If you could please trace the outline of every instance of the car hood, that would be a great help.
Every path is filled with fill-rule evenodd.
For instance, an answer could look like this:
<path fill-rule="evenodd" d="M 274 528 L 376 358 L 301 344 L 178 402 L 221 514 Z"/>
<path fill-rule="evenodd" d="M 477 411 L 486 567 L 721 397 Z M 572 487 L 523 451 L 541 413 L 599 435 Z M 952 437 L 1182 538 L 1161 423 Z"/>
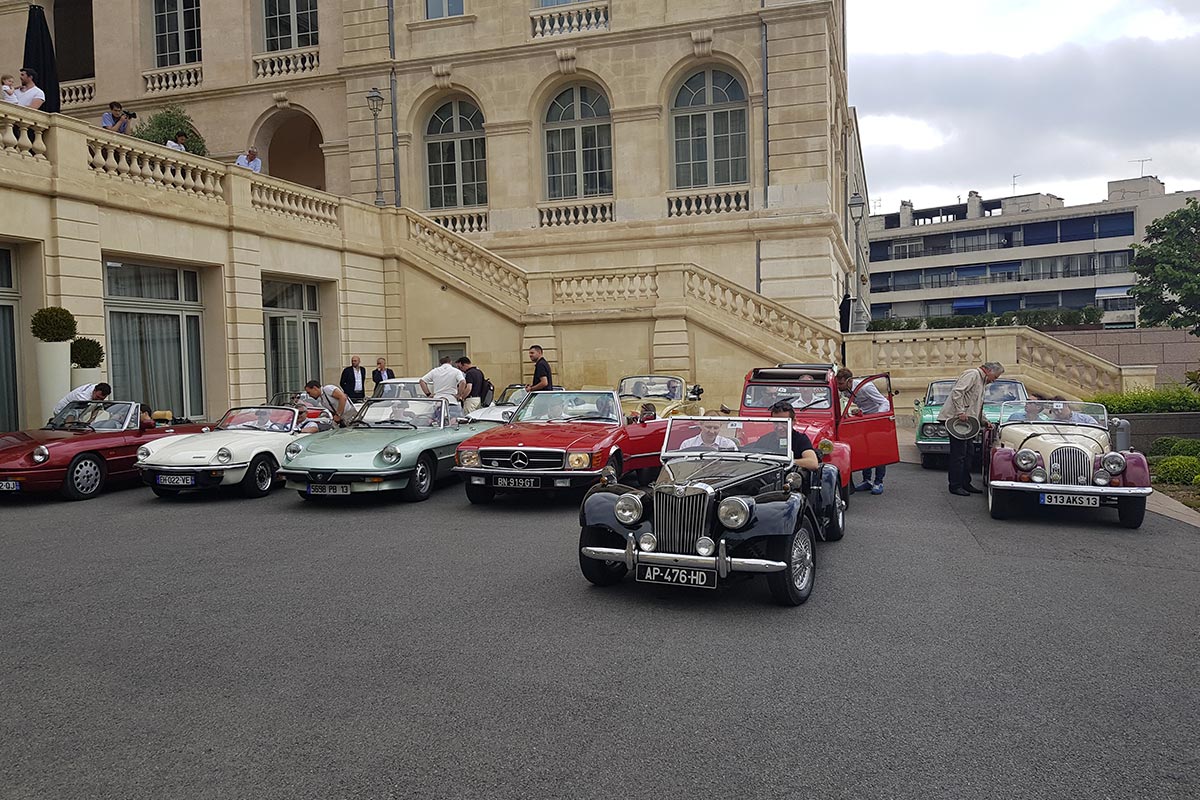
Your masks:
<path fill-rule="evenodd" d="M 49 429 L 35 429 L 24 431 L 17 431 L 0 434 L 0 460 L 5 460 L 22 455 L 37 446 L 43 444 L 49 446 L 61 441 L 73 441 L 82 436 L 94 433 L 85 429 L 72 431 Z"/>
<path fill-rule="evenodd" d="M 588 449 L 596 447 L 620 430 L 620 426 L 614 423 L 556 422 L 510 424 L 498 427 L 471 438 L 468 442 L 471 448 L 496 447 L 537 447 L 561 449 Z"/>
<path fill-rule="evenodd" d="M 719 490 L 730 488 L 748 479 L 770 472 L 774 472 L 787 465 L 783 461 L 775 462 L 760 460 L 721 458 L 685 458 L 672 459 L 665 465 L 657 483 L 661 485 L 667 483 L 677 486 L 688 486 L 698 484 L 705 484 Z"/>
<path fill-rule="evenodd" d="M 1069 425 L 1059 426 L 1055 429 L 1045 425 L 1013 423 L 1005 425 L 1000 429 L 999 438 L 1000 443 L 1011 448 L 1023 447 L 1037 451 L 1046 459 L 1059 447 L 1070 445 L 1079 447 L 1094 455 L 1102 455 L 1109 452 L 1109 438 L 1107 432 L 1099 428 Z"/>
<path fill-rule="evenodd" d="M 265 447 L 271 450 L 282 450 L 292 438 L 291 434 L 278 432 L 234 431 L 214 430 L 209 432 L 171 436 L 151 446 L 152 454 L 144 463 L 149 464 L 168 464 L 180 466 L 211 459 L 219 448 L 224 447 L 232 452 L 235 460 L 239 460 L 249 451 L 260 450 Z"/>
<path fill-rule="evenodd" d="M 310 456 L 322 456 L 335 455 L 339 456 L 374 455 L 390 443 L 394 443 L 399 447 L 406 441 L 413 441 L 431 434 L 441 433 L 440 429 L 374 428 L 364 428 L 360 427 L 335 430 L 309 435 L 296 439 L 304 447 L 297 460 Z"/>

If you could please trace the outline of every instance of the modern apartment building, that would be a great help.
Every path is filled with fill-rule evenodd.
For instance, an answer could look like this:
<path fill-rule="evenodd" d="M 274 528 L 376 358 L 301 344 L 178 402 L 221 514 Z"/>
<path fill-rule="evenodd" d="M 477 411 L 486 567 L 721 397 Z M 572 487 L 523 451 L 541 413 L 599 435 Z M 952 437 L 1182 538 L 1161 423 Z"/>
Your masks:
<path fill-rule="evenodd" d="M 871 316 L 911 318 L 1050 308 L 1080 309 L 1093 304 L 1103 310 L 1106 327 L 1134 327 L 1138 312 L 1128 292 L 1134 281 L 1129 269 L 1133 243 L 1142 241 L 1147 224 L 1184 204 L 1187 197 L 1200 197 L 1200 191 L 1167 193 L 1164 184 L 1153 176 L 1109 182 L 1106 201 L 1069 207 L 1057 196 L 1042 193 L 985 200 L 972 190 L 965 203 L 915 210 L 909 202 L 902 203 L 899 212 L 870 217 Z"/>

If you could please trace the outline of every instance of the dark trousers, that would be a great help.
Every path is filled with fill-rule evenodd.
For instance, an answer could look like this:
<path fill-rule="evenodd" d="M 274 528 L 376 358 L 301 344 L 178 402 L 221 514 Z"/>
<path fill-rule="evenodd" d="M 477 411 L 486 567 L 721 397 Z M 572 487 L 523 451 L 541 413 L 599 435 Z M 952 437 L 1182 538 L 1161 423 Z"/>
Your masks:
<path fill-rule="evenodd" d="M 883 482 L 886 472 L 886 466 L 879 466 L 872 469 L 869 468 L 862 471 L 862 478 L 865 482 L 878 484 Z"/>
<path fill-rule="evenodd" d="M 973 445 L 972 441 L 949 437 L 949 456 L 948 479 L 950 489 L 963 488 L 971 484 L 970 461 Z"/>

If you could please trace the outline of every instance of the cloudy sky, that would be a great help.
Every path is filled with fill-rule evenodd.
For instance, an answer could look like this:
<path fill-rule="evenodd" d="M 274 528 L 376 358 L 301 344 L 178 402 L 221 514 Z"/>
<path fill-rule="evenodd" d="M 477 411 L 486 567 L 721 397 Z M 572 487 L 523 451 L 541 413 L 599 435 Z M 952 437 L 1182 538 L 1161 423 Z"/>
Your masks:
<path fill-rule="evenodd" d="M 954 202 L 973 188 L 987 197 L 1012 195 L 1012 175 L 1018 172 L 1017 193 L 1050 192 L 1073 204 L 1104 200 L 1107 180 L 1139 175 L 1141 167 L 1131 159 L 1152 158 L 1144 170 L 1166 181 L 1168 191 L 1200 188 L 1200 0 L 849 0 L 850 99 L 859 113 L 873 212 L 897 211 L 901 200 L 912 199 L 918 208 Z"/>

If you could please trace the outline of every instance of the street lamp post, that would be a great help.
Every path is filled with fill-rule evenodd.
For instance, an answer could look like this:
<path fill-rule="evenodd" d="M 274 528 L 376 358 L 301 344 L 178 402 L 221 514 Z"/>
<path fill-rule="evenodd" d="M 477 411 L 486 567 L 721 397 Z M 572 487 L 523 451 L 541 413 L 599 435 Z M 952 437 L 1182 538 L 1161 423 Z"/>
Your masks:
<path fill-rule="evenodd" d="M 851 331 L 856 332 L 866 331 L 867 322 L 863 317 L 862 284 L 861 264 L 860 233 L 861 222 L 865 212 L 866 203 L 861 194 L 855 192 L 848 201 L 849 212 L 854 224 L 855 299 L 851 314 Z"/>
<path fill-rule="evenodd" d="M 366 102 L 373 116 L 373 142 L 375 154 L 375 169 L 376 189 L 375 206 L 383 206 L 387 203 L 383 197 L 378 133 L 378 119 L 384 103 L 384 97 L 377 87 L 372 87 L 366 95 Z"/>

